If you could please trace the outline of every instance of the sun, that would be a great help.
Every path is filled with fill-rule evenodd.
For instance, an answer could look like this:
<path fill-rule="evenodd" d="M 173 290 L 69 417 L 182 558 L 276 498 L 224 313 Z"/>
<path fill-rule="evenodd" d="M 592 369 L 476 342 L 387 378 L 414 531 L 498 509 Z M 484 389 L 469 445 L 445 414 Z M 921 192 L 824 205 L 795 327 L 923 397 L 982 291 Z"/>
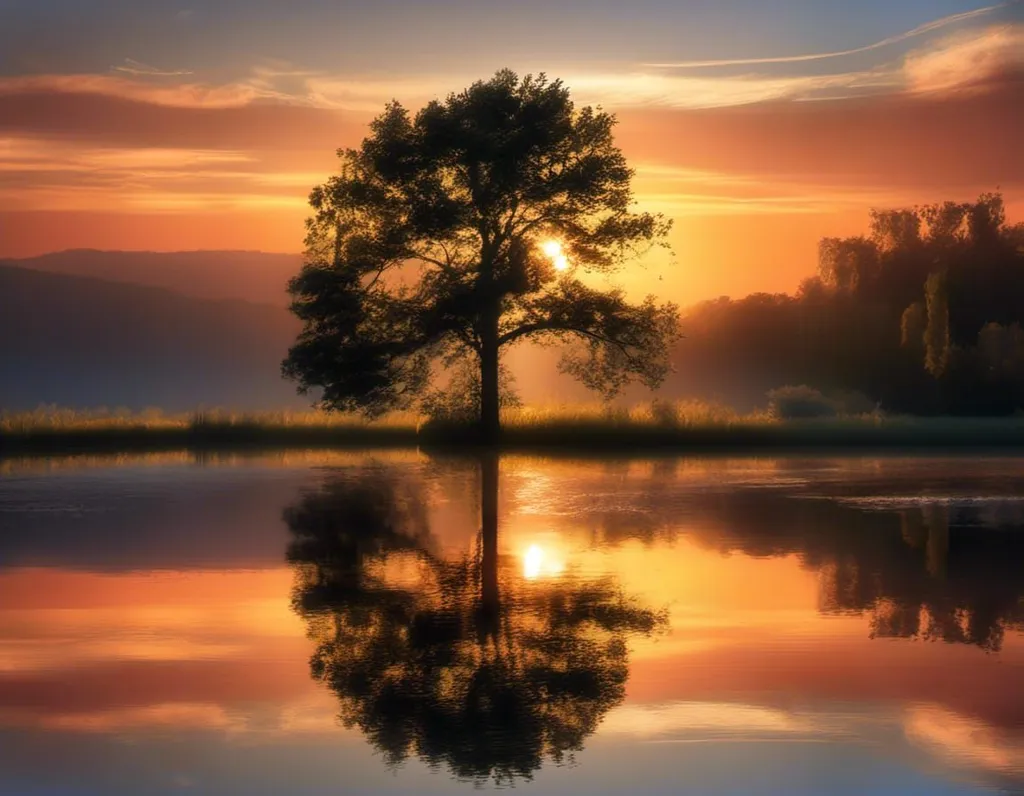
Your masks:
<path fill-rule="evenodd" d="M 551 261 L 557 271 L 564 271 L 568 269 L 570 265 L 567 257 L 564 252 L 562 242 L 555 240 L 549 240 L 541 243 L 541 250 Z"/>

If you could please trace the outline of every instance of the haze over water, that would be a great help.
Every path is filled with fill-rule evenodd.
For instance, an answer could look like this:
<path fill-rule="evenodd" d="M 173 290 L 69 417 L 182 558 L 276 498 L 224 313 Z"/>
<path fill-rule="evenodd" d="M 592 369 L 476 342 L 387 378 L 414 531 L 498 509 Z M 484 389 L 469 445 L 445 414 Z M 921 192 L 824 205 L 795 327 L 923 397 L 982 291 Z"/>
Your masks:
<path fill-rule="evenodd" d="M 169 455 L 4 462 L 0 471 L 0 794 L 211 794 L 458 793 L 507 785 L 540 794 L 644 793 L 992 793 L 1024 790 L 1024 495 L 1019 458 L 550 459 L 506 455 L 497 462 L 406 453 L 295 453 L 248 457 Z"/>

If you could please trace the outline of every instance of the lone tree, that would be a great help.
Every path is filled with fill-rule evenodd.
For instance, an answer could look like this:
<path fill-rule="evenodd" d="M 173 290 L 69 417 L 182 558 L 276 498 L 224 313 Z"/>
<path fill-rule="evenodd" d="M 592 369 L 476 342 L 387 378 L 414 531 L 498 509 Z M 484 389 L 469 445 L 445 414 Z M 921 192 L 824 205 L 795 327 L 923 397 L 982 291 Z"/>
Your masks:
<path fill-rule="evenodd" d="M 614 116 L 588 107 L 576 110 L 563 83 L 501 71 L 490 80 L 426 105 L 414 118 L 397 102 L 388 105 L 358 149 L 340 151 L 341 172 L 311 192 L 306 264 L 290 285 L 292 308 L 305 325 L 282 368 L 303 393 L 318 389 L 321 408 L 377 414 L 413 405 L 426 391 L 435 367 L 470 366 L 479 376 L 479 409 L 482 434 L 493 441 L 499 433 L 499 360 L 502 349 L 529 338 L 571 342 L 560 366 L 591 388 L 612 396 L 632 378 L 656 387 L 667 373 L 669 345 L 677 333 L 677 307 L 648 298 L 640 304 L 630 303 L 621 290 L 599 290 L 578 278 L 585 273 L 610 274 L 653 245 L 662 244 L 671 224 L 660 215 L 632 212 L 631 170 L 613 140 Z"/>

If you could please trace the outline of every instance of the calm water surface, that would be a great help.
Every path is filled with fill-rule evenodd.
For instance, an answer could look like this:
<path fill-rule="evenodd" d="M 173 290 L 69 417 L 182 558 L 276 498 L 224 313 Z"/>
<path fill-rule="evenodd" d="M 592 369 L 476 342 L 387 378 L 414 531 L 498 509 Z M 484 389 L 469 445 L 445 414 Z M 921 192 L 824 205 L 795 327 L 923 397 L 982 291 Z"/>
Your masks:
<path fill-rule="evenodd" d="M 972 794 L 1024 791 L 1024 461 L 1006 458 L 814 458 L 607 460 L 429 458 L 418 454 L 292 454 L 257 457 L 160 456 L 0 462 L 0 794 L 456 794 L 510 786 L 535 794 L 885 793 Z"/>

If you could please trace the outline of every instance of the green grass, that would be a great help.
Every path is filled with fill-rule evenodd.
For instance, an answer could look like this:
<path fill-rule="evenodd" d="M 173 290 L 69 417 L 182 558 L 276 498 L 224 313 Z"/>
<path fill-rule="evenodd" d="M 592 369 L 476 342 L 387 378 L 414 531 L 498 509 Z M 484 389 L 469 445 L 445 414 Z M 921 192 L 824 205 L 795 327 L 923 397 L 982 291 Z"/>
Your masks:
<path fill-rule="evenodd" d="M 779 420 L 764 412 L 742 415 L 724 407 L 699 402 L 657 403 L 628 409 L 610 409 L 601 405 L 512 409 L 503 416 L 502 448 L 581 452 L 610 450 L 747 451 L 802 449 L 842 449 L 943 448 L 1024 450 L 1024 418 L 913 418 L 872 415 L 816 420 Z M 428 423 L 414 414 L 397 414 L 372 423 L 353 416 L 315 412 L 230 413 L 221 411 L 172 416 L 153 411 L 134 414 L 122 411 L 79 412 L 48 407 L 29 413 L 0 415 L 0 456 L 123 451 L 228 450 L 300 448 L 467 447 L 476 443 L 476 433 L 470 425 Z"/>

